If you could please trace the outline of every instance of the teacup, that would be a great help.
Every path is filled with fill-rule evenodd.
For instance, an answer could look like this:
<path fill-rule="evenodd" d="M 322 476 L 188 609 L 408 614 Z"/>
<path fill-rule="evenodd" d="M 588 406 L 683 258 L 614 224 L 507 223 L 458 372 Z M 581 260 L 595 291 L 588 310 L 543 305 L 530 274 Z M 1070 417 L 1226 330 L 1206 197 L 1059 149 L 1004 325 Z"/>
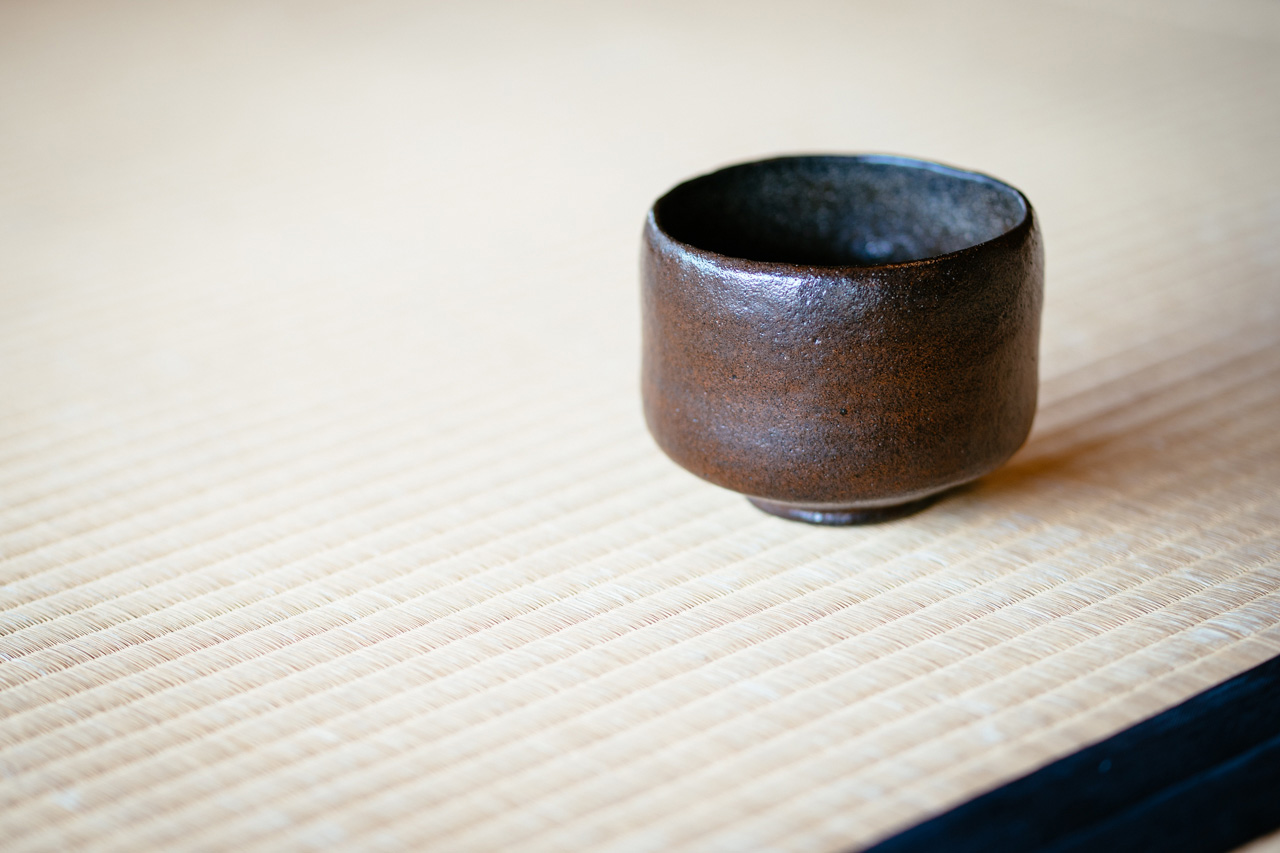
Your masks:
<path fill-rule="evenodd" d="M 884 520 L 919 509 L 940 493 L 993 471 L 1022 445 L 1031 427 L 1037 396 L 1037 356 L 1043 280 L 1043 251 L 1033 208 L 1019 190 L 984 175 L 911 158 L 876 156 L 786 156 L 734 166 L 680 184 L 653 204 L 643 231 L 643 389 L 646 420 L 659 446 L 677 463 L 708 481 L 746 495 L 761 510 L 794 519 L 831 525 Z"/>

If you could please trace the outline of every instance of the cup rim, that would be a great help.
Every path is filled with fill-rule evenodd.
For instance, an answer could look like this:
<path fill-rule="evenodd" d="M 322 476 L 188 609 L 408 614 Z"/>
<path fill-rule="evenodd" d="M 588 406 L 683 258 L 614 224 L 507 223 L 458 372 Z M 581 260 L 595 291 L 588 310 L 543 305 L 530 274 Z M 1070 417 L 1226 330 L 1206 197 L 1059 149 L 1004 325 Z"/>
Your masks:
<path fill-rule="evenodd" d="M 909 156 L 883 153 L 840 154 L 826 153 L 802 153 L 781 155 L 732 163 L 688 179 L 672 187 L 650 206 L 646 220 L 646 227 L 683 252 L 721 266 L 752 272 L 788 275 L 822 273 L 847 273 L 910 269 L 945 263 L 958 257 L 966 256 L 1011 239 L 1030 230 L 1035 216 L 1030 200 L 1020 190 L 1008 183 L 985 173 Z M 677 238 L 661 226 L 657 212 L 659 206 L 672 195 L 690 184 L 730 170 L 773 163 L 805 160 L 838 160 L 890 165 L 906 168 L 921 169 L 983 182 L 1014 193 L 1023 205 L 1024 215 L 1016 224 L 988 239 L 950 252 L 917 259 L 869 264 L 811 264 L 780 261 L 763 261 L 725 254 L 697 246 Z"/>

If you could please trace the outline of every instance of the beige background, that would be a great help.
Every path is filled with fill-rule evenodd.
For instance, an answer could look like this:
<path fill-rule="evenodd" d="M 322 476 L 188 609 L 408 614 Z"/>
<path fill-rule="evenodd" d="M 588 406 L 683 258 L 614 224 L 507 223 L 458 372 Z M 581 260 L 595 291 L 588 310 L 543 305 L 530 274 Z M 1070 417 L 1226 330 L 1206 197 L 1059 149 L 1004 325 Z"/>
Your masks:
<path fill-rule="evenodd" d="M 1270 2 L 1172 3 L 599 4 L 245 3 L 6 2 L 0 6 L 0 817 L 7 850 L 189 850 L 838 850 L 874 840 L 1177 702 L 1280 651 L 1280 6 Z M 773 519 L 671 465 L 648 440 L 639 414 L 636 267 L 640 223 L 648 203 L 676 181 L 727 162 L 790 151 L 890 151 L 989 171 L 1024 189 L 1042 214 L 1048 261 L 1041 411 L 1030 443 L 1006 468 L 920 515 L 880 527 L 823 530 Z"/>

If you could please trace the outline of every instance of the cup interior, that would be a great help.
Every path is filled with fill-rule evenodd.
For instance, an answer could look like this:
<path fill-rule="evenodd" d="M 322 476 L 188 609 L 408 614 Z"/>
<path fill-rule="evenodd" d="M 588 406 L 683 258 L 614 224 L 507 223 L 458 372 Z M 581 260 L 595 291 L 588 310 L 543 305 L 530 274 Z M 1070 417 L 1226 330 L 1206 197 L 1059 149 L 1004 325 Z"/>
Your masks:
<path fill-rule="evenodd" d="M 656 202 L 654 209 L 656 225 L 674 239 L 702 250 L 754 261 L 813 266 L 871 266 L 932 258 L 986 242 L 1018 226 L 1028 214 L 1024 199 L 1015 189 L 985 176 L 923 161 L 883 156 L 801 156 L 761 161 L 730 167 L 683 183 Z"/>

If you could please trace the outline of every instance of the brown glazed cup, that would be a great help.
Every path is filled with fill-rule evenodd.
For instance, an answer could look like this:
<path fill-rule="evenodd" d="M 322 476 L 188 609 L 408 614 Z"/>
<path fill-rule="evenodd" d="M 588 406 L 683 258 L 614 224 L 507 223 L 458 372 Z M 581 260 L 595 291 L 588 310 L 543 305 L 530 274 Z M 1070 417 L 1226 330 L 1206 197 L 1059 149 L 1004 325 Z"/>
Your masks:
<path fill-rule="evenodd" d="M 993 471 L 1022 446 L 1036 408 L 1038 340 L 1043 278 L 1042 246 L 1032 206 L 1019 191 L 990 177 L 929 162 L 893 156 L 794 156 L 737 165 L 682 183 L 654 203 L 645 224 L 642 255 L 643 335 L 642 387 L 647 426 L 670 458 L 703 479 L 746 495 L 759 509 L 788 518 L 824 524 L 847 524 L 886 520 L 921 508 L 942 492 Z"/>

